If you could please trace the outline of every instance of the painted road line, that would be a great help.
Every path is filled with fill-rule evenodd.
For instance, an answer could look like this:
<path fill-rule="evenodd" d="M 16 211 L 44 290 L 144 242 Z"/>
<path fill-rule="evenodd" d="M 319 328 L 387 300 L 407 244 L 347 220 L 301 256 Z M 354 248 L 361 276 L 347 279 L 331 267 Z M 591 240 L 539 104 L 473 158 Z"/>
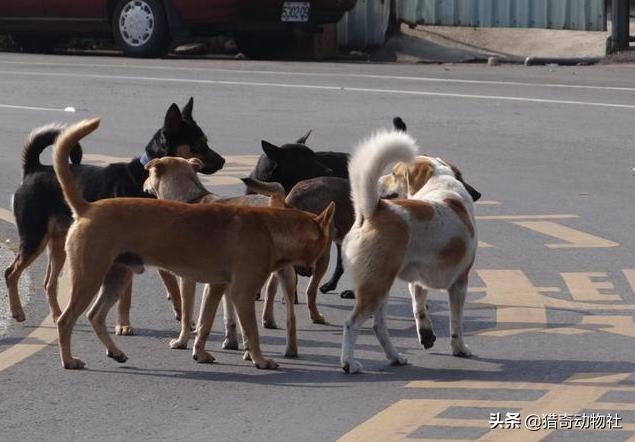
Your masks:
<path fill-rule="evenodd" d="M 570 219 L 579 218 L 579 216 L 574 214 L 546 214 L 544 215 L 477 215 L 475 220 L 484 221 L 499 220 L 503 221 L 526 220 L 537 220 L 560 219 Z"/>
<path fill-rule="evenodd" d="M 630 286 L 633 293 L 634 295 L 635 293 L 635 269 L 624 269 L 623 272 Z"/>
<path fill-rule="evenodd" d="M 566 241 L 563 243 L 549 243 L 544 245 L 550 248 L 607 248 L 616 247 L 621 244 L 615 242 L 556 223 L 547 221 L 525 221 L 521 222 L 513 222 L 518 225 L 545 235 L 554 237 Z"/>
<path fill-rule="evenodd" d="M 445 399 L 441 398 L 400 400 L 363 423 L 339 439 L 342 442 L 357 442 L 372 440 L 393 441 L 432 440 L 417 438 L 413 433 L 421 427 L 443 427 L 448 430 L 447 441 L 452 439 L 451 428 L 472 429 L 475 435 L 474 440 L 501 441 L 515 440 L 532 441 L 543 440 L 552 430 L 529 431 L 522 425 L 518 430 L 491 429 L 488 419 L 490 410 L 494 411 L 502 409 L 519 412 L 522 420 L 530 414 L 566 413 L 571 414 L 578 413 L 590 409 L 601 409 L 613 412 L 635 409 L 635 403 L 604 403 L 599 400 L 609 391 L 622 391 L 635 392 L 635 388 L 628 381 L 632 373 L 575 373 L 563 382 L 559 383 L 489 381 L 477 380 L 442 381 L 427 380 L 410 382 L 405 387 L 413 390 L 409 396 L 419 391 L 431 390 L 483 392 L 483 399 Z M 451 419 L 440 417 L 445 410 L 458 407 L 483 409 L 484 413 L 483 419 Z M 521 400 L 507 400 L 504 393 L 512 390 L 536 392 L 539 396 Z M 500 389 L 500 394 L 496 396 L 492 394 Z M 462 372 L 461 377 L 467 376 Z"/>
<path fill-rule="evenodd" d="M 413 90 L 351 87 L 343 86 L 331 86 L 311 84 L 295 84 L 262 82 L 192 79 L 121 75 L 83 74 L 21 71 L 0 71 L 0 75 L 21 76 L 34 76 L 81 79 L 134 81 L 145 82 L 157 82 L 183 84 L 194 84 L 259 87 L 291 89 L 320 90 L 328 91 L 347 92 L 376 93 L 394 95 L 431 96 L 446 98 L 522 102 L 561 105 L 567 105 L 624 109 L 635 109 L 635 105 L 614 103 L 548 99 L 494 95 L 466 94 Z"/>
<path fill-rule="evenodd" d="M 635 92 L 635 87 L 589 85 L 582 85 L 558 83 L 540 83 L 494 80 L 475 80 L 433 77 L 403 76 L 374 74 L 313 72 L 276 71 L 270 70 L 225 69 L 215 68 L 205 68 L 174 66 L 154 66 L 127 64 L 87 63 L 26 62 L 20 61 L 11 61 L 3 60 L 0 64 L 35 66 L 44 66 L 108 68 L 131 69 L 163 71 L 202 72 L 209 72 L 235 74 L 250 74 L 276 76 L 288 76 L 340 78 L 357 78 L 422 82 L 465 84 L 534 87 L 574 89 L 603 90 L 624 91 Z"/>
<path fill-rule="evenodd" d="M 15 218 L 12 212 L 12 211 L 2 208 L 0 208 L 0 219 L 7 222 L 15 225 Z"/>
<path fill-rule="evenodd" d="M 502 204 L 498 201 L 492 200 L 480 200 L 476 202 L 475 201 L 475 205 L 500 205 Z"/>
<path fill-rule="evenodd" d="M 54 108 L 46 107 L 32 106 L 28 106 L 8 104 L 0 104 L 0 109 L 5 109 L 26 110 L 39 111 L 62 112 L 73 112 L 75 111 L 68 111 L 64 108 Z"/>
<path fill-rule="evenodd" d="M 609 281 L 600 281 L 594 280 L 600 278 L 608 278 L 607 272 L 567 272 L 560 274 L 568 288 L 572 298 L 576 301 L 588 302 L 607 301 L 622 301 L 622 299 L 618 294 L 612 293 L 600 292 L 600 290 L 609 290 L 613 291 L 616 287 Z"/>

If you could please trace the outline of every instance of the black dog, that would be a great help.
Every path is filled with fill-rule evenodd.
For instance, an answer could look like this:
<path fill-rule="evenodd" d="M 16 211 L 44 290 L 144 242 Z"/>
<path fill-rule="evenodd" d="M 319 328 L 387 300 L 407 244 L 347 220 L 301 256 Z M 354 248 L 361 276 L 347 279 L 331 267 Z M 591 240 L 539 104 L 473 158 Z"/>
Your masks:
<path fill-rule="evenodd" d="M 18 282 L 21 274 L 41 253 L 48 244 L 49 260 L 45 285 L 48 299 L 54 318 L 58 317 L 61 313 L 57 300 L 57 279 L 65 259 L 64 244 L 67 231 L 72 221 L 71 212 L 65 202 L 58 182 L 52 167 L 40 163 L 39 156 L 46 147 L 52 144 L 63 129 L 63 125 L 50 125 L 33 131 L 26 143 L 23 152 L 23 179 L 13 198 L 13 208 L 20 240 L 18 252 L 14 261 L 5 271 L 5 277 L 8 288 L 12 316 L 18 321 L 24 321 L 25 317 L 18 294 Z M 143 190 L 143 184 L 148 175 L 143 166 L 152 159 L 166 156 L 197 157 L 204 163 L 203 173 L 210 174 L 222 168 L 225 160 L 208 146 L 207 138 L 192 116 L 193 102 L 192 97 L 181 112 L 176 104 L 172 104 L 166 113 L 163 126 L 155 134 L 146 147 L 143 156 L 134 159 L 127 163 L 116 163 L 103 167 L 79 164 L 81 160 L 81 146 L 76 146 L 71 157 L 71 168 L 77 183 L 88 201 L 117 197 L 149 197 Z M 122 256 L 122 262 L 127 264 L 127 256 Z"/>
<path fill-rule="evenodd" d="M 311 133 L 310 129 L 304 136 L 298 139 L 295 143 L 287 144 L 278 147 L 264 140 L 261 141 L 264 154 L 260 156 L 256 165 L 249 177 L 260 181 L 281 183 L 287 194 L 298 182 L 308 179 L 324 176 L 332 176 L 348 179 L 348 163 L 349 153 L 327 151 L 323 152 L 316 152 L 306 146 L 306 142 Z M 336 267 L 330 279 L 319 288 L 322 293 L 326 293 L 335 290 L 344 270 L 343 269 L 341 254 L 341 246 L 336 243 L 337 255 Z M 392 124 L 396 130 L 407 131 L 406 123 L 399 117 L 395 117 Z M 352 298 L 353 294 L 349 289 L 341 293 L 343 298 Z"/>

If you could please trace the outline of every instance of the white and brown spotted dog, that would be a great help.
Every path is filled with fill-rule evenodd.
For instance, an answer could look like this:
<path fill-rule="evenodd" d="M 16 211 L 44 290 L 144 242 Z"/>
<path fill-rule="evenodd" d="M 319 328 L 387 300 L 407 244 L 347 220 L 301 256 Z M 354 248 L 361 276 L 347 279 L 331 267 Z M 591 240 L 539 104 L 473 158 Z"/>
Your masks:
<path fill-rule="evenodd" d="M 433 345 L 435 338 L 425 305 L 427 289 L 445 289 L 449 291 L 451 323 L 451 346 L 454 356 L 470 357 L 471 352 L 462 339 L 462 319 L 469 271 L 473 263 L 477 247 L 473 202 L 481 196 L 476 190 L 466 184 L 457 168 L 440 159 L 424 156 L 415 157 L 417 149 L 414 139 L 404 132 L 388 131 L 375 134 L 361 145 L 353 155 L 349 164 L 352 197 L 356 218 L 343 246 L 345 255 L 352 273 L 356 297 L 354 309 L 345 324 L 341 360 L 341 367 L 348 373 L 358 372 L 363 368 L 353 355 L 359 328 L 371 314 L 374 318 L 374 331 L 388 359 L 395 365 L 407 364 L 406 358 L 399 354 L 391 342 L 386 324 L 386 308 L 389 292 L 396 278 L 408 281 L 420 340 L 426 349 Z M 391 174 L 379 178 L 384 169 L 396 162 Z M 383 196 L 396 199 L 379 199 Z"/>

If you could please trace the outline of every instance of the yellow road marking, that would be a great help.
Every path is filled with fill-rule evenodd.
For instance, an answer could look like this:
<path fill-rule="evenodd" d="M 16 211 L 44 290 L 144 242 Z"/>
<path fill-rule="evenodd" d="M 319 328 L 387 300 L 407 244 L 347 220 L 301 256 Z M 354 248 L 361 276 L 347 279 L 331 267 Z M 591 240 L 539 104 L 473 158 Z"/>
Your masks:
<path fill-rule="evenodd" d="M 485 284 L 486 296 L 478 302 L 494 305 L 496 309 L 496 329 L 488 331 L 480 332 L 479 335 L 507 336 L 520 333 L 525 333 L 527 329 L 544 328 L 547 322 L 546 311 L 544 302 L 545 298 L 540 292 L 520 270 L 478 270 L 478 274 Z"/>
<path fill-rule="evenodd" d="M 622 301 L 621 297 L 613 293 L 603 293 L 599 290 L 614 290 L 614 285 L 608 281 L 594 281 L 593 278 L 606 278 L 609 276 L 604 272 L 573 272 L 569 273 L 560 273 L 566 284 L 573 299 L 577 301 L 591 302 L 598 301 Z"/>
<path fill-rule="evenodd" d="M 478 440 L 489 441 L 506 441 L 512 438 L 516 440 L 531 441 L 543 439 L 554 430 L 529 431 L 522 424 L 520 429 L 513 430 L 489 429 L 489 423 L 486 417 L 482 420 L 441 418 L 437 416 L 449 408 L 458 406 L 463 407 L 501 409 L 520 409 L 521 423 L 528 414 L 569 413 L 579 413 L 585 409 L 597 409 L 610 411 L 635 410 L 635 403 L 607 403 L 597 402 L 607 391 L 635 391 L 635 387 L 626 382 L 632 373 L 576 373 L 561 383 L 542 383 L 469 380 L 461 381 L 413 381 L 407 384 L 405 388 L 420 389 L 442 389 L 482 391 L 487 394 L 487 399 L 407 399 L 396 402 L 344 435 L 339 441 L 344 442 L 364 442 L 372 440 L 390 441 L 433 440 L 412 438 L 411 434 L 422 426 L 463 427 L 471 427 L 480 432 L 483 428 L 490 430 Z M 547 390 L 540 398 L 533 400 L 497 400 L 491 397 L 491 392 L 498 390 Z M 631 429 L 635 425 L 624 423 L 624 429 Z"/>
<path fill-rule="evenodd" d="M 620 246 L 618 243 L 562 225 L 553 222 L 545 221 L 526 221 L 524 222 L 513 222 L 515 224 L 537 232 L 563 240 L 566 243 L 549 243 L 545 245 L 550 248 L 606 248 Z"/>
<path fill-rule="evenodd" d="M 597 330 L 630 337 L 635 337 L 635 325 L 633 316 L 622 316 L 592 315 L 594 316 L 585 315 L 582 320 L 581 325 L 598 325 L 602 326 Z"/>
<path fill-rule="evenodd" d="M 623 272 L 630 286 L 632 291 L 635 293 L 635 269 L 624 269 Z"/>
<path fill-rule="evenodd" d="M 478 241 L 478 247 L 481 248 L 494 248 L 495 246 L 491 244 L 484 241 Z"/>
<path fill-rule="evenodd" d="M 6 209 L 2 208 L 0 208 L 0 219 L 15 225 L 15 220 L 14 216 L 12 212 Z"/>

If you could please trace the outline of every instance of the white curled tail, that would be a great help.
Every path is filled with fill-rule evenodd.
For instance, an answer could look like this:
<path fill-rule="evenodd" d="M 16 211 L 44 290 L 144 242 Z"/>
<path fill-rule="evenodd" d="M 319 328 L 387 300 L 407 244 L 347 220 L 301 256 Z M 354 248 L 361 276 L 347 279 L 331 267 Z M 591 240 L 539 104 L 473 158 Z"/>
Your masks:
<path fill-rule="evenodd" d="M 411 162 L 415 157 L 417 150 L 416 142 L 411 136 L 402 131 L 391 130 L 393 131 L 381 131 L 374 134 L 357 148 L 349 160 L 349 176 L 351 187 L 351 196 L 355 212 L 357 225 L 363 219 L 371 218 L 375 211 L 379 201 L 378 181 L 385 169 L 392 164 L 398 162 Z"/>

